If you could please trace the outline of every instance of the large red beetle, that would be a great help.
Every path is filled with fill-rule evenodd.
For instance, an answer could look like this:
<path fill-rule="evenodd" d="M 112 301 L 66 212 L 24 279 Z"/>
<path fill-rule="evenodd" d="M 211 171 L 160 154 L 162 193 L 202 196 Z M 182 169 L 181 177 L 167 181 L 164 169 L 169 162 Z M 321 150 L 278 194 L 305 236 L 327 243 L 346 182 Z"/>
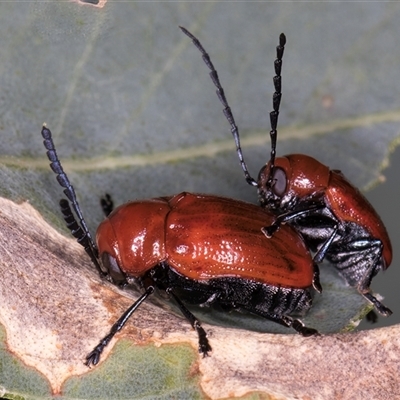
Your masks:
<path fill-rule="evenodd" d="M 199 352 L 206 356 L 211 349 L 204 330 L 197 319 L 186 307 L 184 303 L 221 307 L 225 310 L 235 309 L 252 313 L 294 329 L 304 336 L 314 335 L 318 331 L 304 326 L 300 321 L 289 316 L 293 312 L 305 312 L 312 306 L 312 285 L 321 292 L 317 268 L 301 236 L 292 227 L 282 227 L 271 239 L 267 239 L 261 230 L 265 224 L 272 224 L 275 219 L 271 213 L 255 205 L 222 197 L 182 192 L 174 196 L 129 202 L 112 211 L 112 203 L 108 197 L 102 204 L 106 214 L 110 213 L 97 229 L 95 244 L 86 225 L 73 188 L 58 159 L 50 130 L 43 126 L 42 133 L 50 164 L 69 201 L 63 199 L 60 203 L 67 226 L 89 255 L 101 275 L 122 286 L 137 282 L 145 291 L 113 326 L 109 332 L 86 358 L 86 365 L 96 365 L 104 348 L 143 301 L 157 289 L 168 293 L 197 332 L 199 339 Z"/>
<path fill-rule="evenodd" d="M 385 226 L 377 213 L 361 192 L 348 181 L 340 171 L 331 169 L 313 158 L 303 154 L 293 154 L 276 158 L 277 125 L 281 98 L 281 74 L 282 60 L 286 38 L 281 34 L 275 64 L 273 110 L 270 114 L 271 126 L 271 154 L 269 162 L 261 169 L 257 181 L 251 177 L 244 160 L 240 143 L 239 132 L 216 71 L 208 55 L 198 40 L 186 28 L 180 28 L 190 38 L 202 54 L 204 61 L 209 68 L 211 78 L 217 88 L 217 94 L 224 107 L 223 112 L 231 126 L 231 131 L 235 141 L 238 155 L 247 182 L 251 185 L 257 187 L 259 200 L 262 207 L 274 213 L 276 217 L 273 223 L 267 222 L 263 230 L 267 237 L 273 237 L 284 222 L 288 223 L 301 233 L 310 249 L 316 253 L 314 259 L 318 263 L 325 258 L 333 264 L 349 285 L 356 288 L 366 299 L 370 301 L 381 314 L 387 316 L 393 312 L 385 306 L 371 293 L 370 286 L 372 278 L 381 270 L 385 270 L 392 262 L 392 248 Z"/>

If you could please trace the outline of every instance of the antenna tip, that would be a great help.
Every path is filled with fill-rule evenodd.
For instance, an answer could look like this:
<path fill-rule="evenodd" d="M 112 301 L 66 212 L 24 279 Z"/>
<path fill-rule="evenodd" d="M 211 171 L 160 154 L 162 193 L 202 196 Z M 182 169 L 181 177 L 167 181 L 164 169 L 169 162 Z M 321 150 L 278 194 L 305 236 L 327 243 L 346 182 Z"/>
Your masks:
<path fill-rule="evenodd" d="M 281 33 L 279 38 L 280 46 L 284 46 L 286 43 L 286 37 L 284 33 Z"/>
<path fill-rule="evenodd" d="M 192 37 L 191 33 L 185 28 L 184 27 L 179 25 L 179 27 L 183 33 L 190 37 Z"/>

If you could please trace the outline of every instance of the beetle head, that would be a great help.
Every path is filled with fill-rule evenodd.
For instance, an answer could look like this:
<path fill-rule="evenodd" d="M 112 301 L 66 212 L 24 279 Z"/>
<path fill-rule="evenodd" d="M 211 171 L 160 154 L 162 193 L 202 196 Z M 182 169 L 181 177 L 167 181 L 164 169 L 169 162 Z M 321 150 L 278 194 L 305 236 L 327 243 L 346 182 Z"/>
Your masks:
<path fill-rule="evenodd" d="M 97 241 L 100 257 L 100 265 L 103 272 L 116 284 L 122 284 L 126 283 L 126 275 L 122 271 L 120 267 L 121 263 L 119 255 L 119 245 L 111 222 L 107 217 L 99 226 L 97 230 Z"/>
<path fill-rule="evenodd" d="M 298 203 L 312 198 L 319 197 L 326 189 L 329 183 L 330 176 L 330 172 L 329 168 L 315 159 L 309 156 L 301 154 L 292 154 L 285 156 L 276 158 L 272 170 L 272 177 L 271 175 L 270 161 L 261 169 L 258 178 L 258 190 L 259 200 L 262 206 L 271 210 L 286 211 L 290 210 Z"/>

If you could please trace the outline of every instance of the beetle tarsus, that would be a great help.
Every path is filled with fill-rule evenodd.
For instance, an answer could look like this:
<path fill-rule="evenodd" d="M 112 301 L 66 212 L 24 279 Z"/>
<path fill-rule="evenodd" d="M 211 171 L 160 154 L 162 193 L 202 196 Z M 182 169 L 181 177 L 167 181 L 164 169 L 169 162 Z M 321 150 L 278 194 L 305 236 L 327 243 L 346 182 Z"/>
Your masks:
<path fill-rule="evenodd" d="M 374 296 L 370 293 L 369 292 L 367 293 L 361 293 L 364 297 L 372 303 L 377 311 L 382 315 L 386 317 L 391 315 L 393 313 L 389 308 L 385 306 Z"/>
<path fill-rule="evenodd" d="M 208 352 L 212 351 L 212 349 L 208 342 L 207 335 L 206 331 L 202 328 L 201 324 L 197 318 L 190 312 L 177 295 L 173 293 L 172 288 L 167 288 L 167 292 L 173 297 L 182 313 L 184 316 L 190 323 L 193 328 L 197 333 L 199 342 L 199 353 L 203 354 L 203 357 L 208 356 Z"/>
<path fill-rule="evenodd" d="M 98 345 L 92 352 L 87 355 L 86 359 L 87 360 L 83 363 L 90 368 L 92 364 L 94 366 L 98 364 L 101 354 L 105 346 L 102 346 Z"/>
<path fill-rule="evenodd" d="M 113 326 L 110 331 L 99 343 L 87 356 L 84 364 L 90 367 L 91 363 L 93 365 L 97 365 L 100 359 L 100 357 L 104 349 L 109 343 L 114 336 L 117 331 L 121 329 L 123 325 L 119 329 L 115 329 L 118 324 L 119 322 L 120 324 L 121 317 Z"/>
<path fill-rule="evenodd" d="M 106 217 L 112 212 L 114 208 L 114 204 L 110 194 L 106 193 L 104 197 L 102 199 L 101 197 L 100 203 L 103 211 Z"/>
<path fill-rule="evenodd" d="M 291 324 L 292 328 L 302 335 L 302 336 L 307 337 L 315 335 L 319 335 L 319 333 L 316 329 L 307 327 L 300 321 L 296 319 L 291 320 Z"/>
<path fill-rule="evenodd" d="M 369 322 L 373 324 L 377 323 L 378 319 L 378 314 L 373 310 L 371 310 L 365 317 L 365 319 Z"/>
<path fill-rule="evenodd" d="M 204 329 L 200 326 L 199 329 L 196 329 L 197 332 L 199 337 L 199 354 L 200 352 L 203 356 L 203 358 L 209 356 L 209 354 L 208 353 L 212 351 L 212 349 L 207 338 L 207 335 Z"/>
<path fill-rule="evenodd" d="M 142 303 L 146 298 L 154 292 L 154 287 L 149 286 L 143 294 L 126 310 L 118 320 L 114 323 L 109 332 L 89 354 L 86 358 L 85 365 L 90 366 L 90 364 L 96 365 L 100 358 L 101 354 L 104 349 L 109 343 L 116 333 L 121 330 L 133 313 Z"/>

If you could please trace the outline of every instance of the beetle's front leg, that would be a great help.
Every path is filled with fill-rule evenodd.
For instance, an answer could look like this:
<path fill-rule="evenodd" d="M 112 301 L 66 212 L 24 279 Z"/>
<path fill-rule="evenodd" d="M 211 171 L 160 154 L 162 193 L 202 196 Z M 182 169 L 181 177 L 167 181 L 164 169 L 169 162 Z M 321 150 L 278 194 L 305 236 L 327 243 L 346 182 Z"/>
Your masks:
<path fill-rule="evenodd" d="M 107 346 L 116 333 L 120 331 L 126 323 L 131 316 L 142 303 L 154 292 L 154 288 L 151 286 L 146 289 L 145 293 L 140 296 L 123 314 L 118 320 L 114 323 L 109 332 L 104 338 L 100 340 L 99 344 L 87 355 L 85 363 L 89 368 L 92 365 L 97 365 L 100 359 L 101 354 L 106 346 Z"/>
<path fill-rule="evenodd" d="M 325 204 L 321 203 L 317 203 L 319 204 L 315 204 L 309 205 L 309 204 L 299 207 L 294 210 L 278 215 L 273 223 L 269 226 L 264 227 L 261 229 L 264 234 L 267 238 L 271 238 L 274 233 L 278 230 L 281 224 L 284 224 L 301 216 L 303 216 L 325 208 Z"/>

